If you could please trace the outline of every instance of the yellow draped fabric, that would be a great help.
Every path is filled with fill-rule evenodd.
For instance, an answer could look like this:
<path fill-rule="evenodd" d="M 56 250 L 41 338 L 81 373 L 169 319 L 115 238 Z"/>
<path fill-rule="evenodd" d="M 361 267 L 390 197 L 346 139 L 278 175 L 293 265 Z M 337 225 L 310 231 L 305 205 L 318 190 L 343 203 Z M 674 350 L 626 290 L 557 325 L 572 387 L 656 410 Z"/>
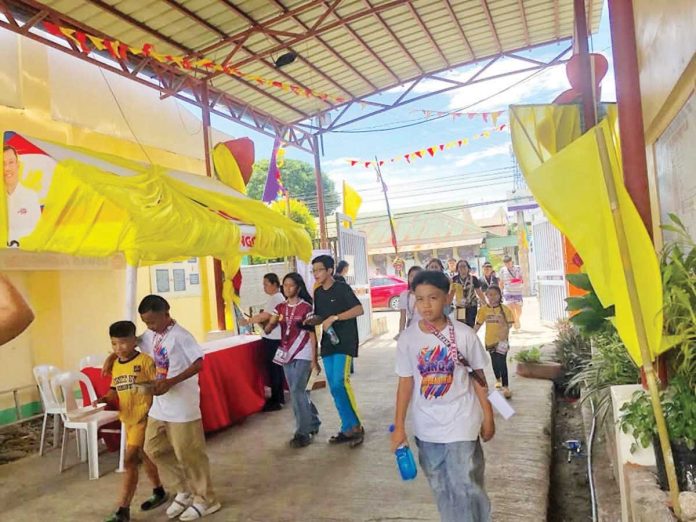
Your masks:
<path fill-rule="evenodd" d="M 577 139 L 569 138 L 579 131 L 576 120 L 568 116 L 569 108 L 548 106 L 543 112 L 537 107 L 512 107 L 511 128 L 514 152 L 525 158 L 523 172 L 530 190 L 548 218 L 573 243 L 584 262 L 584 267 L 600 300 L 605 307 L 614 305 L 616 310 L 615 326 L 630 355 L 638 364 L 642 364 L 632 306 L 629 297 L 624 270 L 625 262 L 619 251 L 616 228 L 610 204 L 594 129 Z M 634 271 L 640 305 L 640 310 L 646 329 L 648 344 L 653 356 L 662 352 L 662 290 L 658 259 L 651 241 L 637 211 L 624 186 L 620 162 L 616 149 L 618 142 L 615 113 L 609 112 L 609 117 L 598 126 L 604 134 L 609 151 L 611 171 L 617 192 L 618 203 L 628 244 L 628 254 Z M 552 156 L 550 150 L 559 147 L 563 149 Z M 542 112 L 549 120 L 535 119 Z M 533 121 L 542 129 L 534 131 Z M 544 154 L 535 154 L 534 149 Z"/>
<path fill-rule="evenodd" d="M 163 262 L 181 258 L 210 256 L 226 259 L 248 253 L 268 257 L 297 256 L 306 261 L 311 257 L 312 242 L 303 227 L 269 209 L 261 202 L 249 198 L 215 180 L 196 175 L 173 172 L 106 155 L 91 154 L 81 150 L 95 160 L 94 165 L 73 159 L 58 159 L 41 218 L 33 232 L 21 240 L 22 250 L 59 252 L 75 255 L 101 257 L 123 252 L 130 264 Z M 6 231 L 8 217 L 3 213 L 0 217 L 0 226 Z M 255 227 L 255 239 L 252 246 L 249 238 L 254 236 L 254 229 L 244 225 Z M 114 165 L 114 173 L 109 171 L 109 164 Z M 248 249 L 241 248 L 243 238 Z"/>

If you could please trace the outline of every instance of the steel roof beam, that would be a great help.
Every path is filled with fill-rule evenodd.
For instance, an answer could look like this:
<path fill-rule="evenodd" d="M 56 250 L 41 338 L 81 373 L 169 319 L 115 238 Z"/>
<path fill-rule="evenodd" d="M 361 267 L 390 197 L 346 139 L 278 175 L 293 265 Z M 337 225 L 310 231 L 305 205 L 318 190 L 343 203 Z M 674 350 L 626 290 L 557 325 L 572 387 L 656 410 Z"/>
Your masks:
<path fill-rule="evenodd" d="M 111 5 L 101 0 L 87 0 L 92 4 L 98 7 L 102 10 L 125 21 L 141 30 L 178 49 L 183 52 L 190 53 L 192 50 L 171 38 L 141 22 L 129 15 L 120 11 Z"/>
<path fill-rule="evenodd" d="M 526 17 L 526 11 L 524 7 L 523 0 L 516 0 L 520 11 L 520 17 L 522 22 L 525 40 L 526 45 L 529 46 L 530 44 L 530 39 L 528 25 Z"/>
<path fill-rule="evenodd" d="M 370 8 L 348 16 L 339 21 L 339 20 L 325 24 L 313 31 L 309 31 L 301 36 L 294 38 L 275 47 L 266 50 L 233 64 L 234 68 L 239 68 L 281 51 L 289 47 L 315 37 L 324 33 L 366 17 L 400 6 L 414 0 L 392 0 L 392 1 L 373 7 L 370 4 Z M 210 52 L 210 47 L 199 51 L 201 53 Z M 220 41 L 219 45 L 225 45 L 228 41 Z"/>
<path fill-rule="evenodd" d="M 419 71 L 421 74 L 425 73 L 423 69 L 410 52 L 406 49 L 392 29 L 389 27 L 379 12 L 375 10 L 374 15 L 380 23 L 384 30 L 390 35 L 392 39 L 402 51 L 406 55 Z M 370 3 L 370 0 L 363 0 L 363 3 L 368 7 L 368 11 L 372 11 L 376 8 Z"/>
<path fill-rule="evenodd" d="M 380 58 L 364 40 L 350 25 L 346 24 L 342 28 L 348 32 L 355 41 L 361 46 L 363 50 L 369 54 L 384 68 L 386 72 L 392 76 L 394 80 L 401 81 L 400 79 L 384 61 L 381 57 Z M 345 21 L 338 13 L 334 12 L 332 15 L 340 21 Z"/>
<path fill-rule="evenodd" d="M 169 5 L 209 30 L 216 33 L 219 37 L 224 38 L 227 36 L 225 32 L 201 17 L 186 7 L 173 0 L 163 0 Z M 281 102 L 271 94 L 264 90 L 238 77 L 238 81 L 274 100 Z M 295 84 L 305 89 L 309 88 L 290 75 L 278 69 L 278 74 Z M 307 114 L 282 101 L 281 104 L 297 113 Z M 239 16 L 245 16 L 242 11 L 233 6 L 230 2 L 225 1 L 225 4 L 233 7 Z M 274 68 L 273 64 L 264 59 L 260 61 L 270 68 Z M 246 52 L 252 55 L 255 54 L 250 49 L 242 45 L 241 48 Z M 332 108 L 333 104 L 327 103 Z M 208 81 L 213 77 L 207 77 Z M 341 88 L 337 83 L 337 87 Z"/>
<path fill-rule="evenodd" d="M 298 53 L 297 54 L 299 59 L 317 74 L 333 85 L 342 92 L 352 96 L 352 94 L 309 62 Z M 223 0 L 223 3 L 236 14 L 246 20 L 251 24 L 258 24 L 255 20 L 228 0 Z M 287 78 L 293 83 L 301 87 L 306 90 L 310 88 L 296 80 L 289 75 L 283 72 L 281 69 L 275 68 L 274 64 L 270 62 L 263 57 L 258 60 L 264 63 L 268 66 L 274 69 L 281 75 Z M 207 75 L 205 79 L 209 81 L 225 73 L 218 71 Z M 242 49 L 251 56 L 257 56 L 257 54 L 248 47 L 242 46 Z M 321 100 L 321 102 L 333 108 L 336 105 L 326 100 Z M 277 37 L 268 34 L 266 35 L 277 42 L 281 41 Z M 238 68 L 236 65 L 232 67 Z"/>
<path fill-rule="evenodd" d="M 432 34 L 423 21 L 413 5 L 414 4 L 408 3 L 408 8 L 415 20 L 418 25 L 424 33 L 434 51 L 440 56 L 444 63 L 444 64 L 449 66 L 449 61 L 442 51 L 437 43 L 434 38 Z"/>
<path fill-rule="evenodd" d="M 433 96 L 471 85 L 516 74 L 541 70 L 545 68 L 567 62 L 561 58 L 573 49 L 571 44 L 546 63 L 533 64 L 528 67 L 491 76 L 481 77 L 483 72 L 502 56 L 498 54 L 488 58 L 488 63 L 467 80 L 462 82 L 438 77 L 437 75 L 447 70 L 445 69 L 418 77 L 408 89 L 406 93 L 402 93 L 396 101 L 389 105 L 359 116 L 347 121 L 339 123 L 337 118 L 327 128 L 320 128 L 304 122 L 298 124 L 319 134 L 330 132 L 384 112 Z M 446 87 L 411 98 L 406 99 L 406 95 L 414 88 L 417 83 L 429 79 L 446 82 L 450 84 Z M 380 92 L 394 88 L 392 86 L 384 89 Z M 361 100 L 354 100 L 350 103 L 359 103 Z M 372 96 L 379 93 L 372 93 L 367 96 Z M 516 59 L 517 56 L 510 56 Z"/>
<path fill-rule="evenodd" d="M 476 55 L 468 39 L 464 30 L 451 5 L 450 0 L 443 0 L 444 5 L 453 23 L 457 28 L 459 33 L 469 52 L 471 56 L 472 60 L 476 61 Z"/>
<path fill-rule="evenodd" d="M 328 82 L 335 86 L 340 91 L 347 94 L 350 98 L 355 96 L 349 91 L 343 86 L 339 84 L 320 70 L 299 53 L 297 53 L 298 58 L 309 68 Z M 364 81 L 373 88 L 377 88 L 369 80 L 337 53 L 324 41 L 316 37 L 333 56 L 351 70 Z M 237 14 L 252 25 L 258 25 L 257 21 L 228 0 L 223 0 L 224 3 Z M 286 44 L 276 37 L 267 33 L 264 33 L 278 43 L 282 50 L 287 49 L 293 50 L 291 44 Z M 292 17 L 294 21 L 310 32 L 309 28 L 297 18 Z M 212 79 L 223 73 L 218 71 L 208 75 L 207 79 Z M 246 49 L 244 50 L 252 57 L 260 55 Z M 286 8 L 278 2 L 274 2 L 281 10 Z M 335 107 L 335 105 L 325 100 L 321 100 L 326 104 Z M 239 68 L 239 62 L 233 66 Z M 330 12 L 331 6 L 326 10 Z M 301 84 L 297 84 L 305 88 Z"/>
<path fill-rule="evenodd" d="M 488 24 L 490 30 L 494 38 L 496 46 L 498 53 L 502 53 L 502 46 L 488 5 L 487 0 L 480 0 L 480 3 L 486 17 Z"/>
<path fill-rule="evenodd" d="M 0 27 L 24 36 L 92 64 L 135 81 L 158 91 L 166 93 L 188 103 L 201 107 L 201 82 L 185 75 L 171 66 L 154 61 L 149 58 L 133 57 L 128 61 L 135 67 L 129 67 L 124 61 L 115 62 L 111 57 L 104 54 L 94 53 L 107 61 L 84 53 L 75 47 L 68 47 L 67 40 L 57 43 L 42 31 L 39 33 L 35 24 L 46 18 L 62 25 L 66 25 L 103 38 L 108 36 L 36 2 L 24 0 L 0 0 L 0 11 L 6 15 L 7 22 L 0 20 Z M 268 114 L 256 110 L 222 91 L 210 87 L 211 96 L 215 104 L 211 109 L 212 113 L 271 137 L 281 135 L 291 128 L 295 130 L 297 138 L 287 143 L 307 152 L 313 153 L 311 134 L 299 127 L 277 120 Z M 171 86 L 176 82 L 181 82 L 187 90 L 180 92 L 172 91 Z M 22 15 L 26 13 L 27 24 L 21 22 Z M 17 9 L 13 10 L 12 6 L 22 8 L 17 15 Z M 29 13 L 27 8 L 35 9 Z"/>

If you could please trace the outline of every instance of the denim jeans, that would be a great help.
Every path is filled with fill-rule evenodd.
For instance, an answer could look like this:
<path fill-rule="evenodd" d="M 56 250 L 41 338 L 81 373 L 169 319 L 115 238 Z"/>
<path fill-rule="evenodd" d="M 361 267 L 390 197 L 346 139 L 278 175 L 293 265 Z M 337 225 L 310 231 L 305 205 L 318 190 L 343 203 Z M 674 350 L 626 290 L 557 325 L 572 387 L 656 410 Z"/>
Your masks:
<path fill-rule="evenodd" d="M 427 478 L 436 500 L 442 522 L 487 522 L 491 521 L 490 502 L 484 488 L 484 473 L 485 465 L 482 447 L 479 440 L 448 443 L 432 443 L 415 439 L 419 450 L 419 462 Z"/>
<path fill-rule="evenodd" d="M 311 371 L 311 362 L 307 360 L 300 360 L 296 359 L 283 366 L 291 397 L 291 401 L 296 422 L 296 435 L 308 436 L 312 432 L 318 429 L 321 423 L 319 418 L 317 409 L 310 399 L 310 393 L 306 389 L 309 379 Z"/>

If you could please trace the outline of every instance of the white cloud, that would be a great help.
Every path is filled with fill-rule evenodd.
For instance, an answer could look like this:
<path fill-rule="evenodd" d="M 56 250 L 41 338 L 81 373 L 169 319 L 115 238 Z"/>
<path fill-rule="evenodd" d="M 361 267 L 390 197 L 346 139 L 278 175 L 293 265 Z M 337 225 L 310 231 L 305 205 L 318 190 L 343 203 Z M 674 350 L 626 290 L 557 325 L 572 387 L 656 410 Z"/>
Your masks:
<path fill-rule="evenodd" d="M 470 165 L 480 160 L 501 155 L 510 155 L 510 144 L 506 143 L 496 145 L 485 149 L 467 154 L 461 157 L 454 162 L 454 166 L 458 167 L 462 167 Z"/>

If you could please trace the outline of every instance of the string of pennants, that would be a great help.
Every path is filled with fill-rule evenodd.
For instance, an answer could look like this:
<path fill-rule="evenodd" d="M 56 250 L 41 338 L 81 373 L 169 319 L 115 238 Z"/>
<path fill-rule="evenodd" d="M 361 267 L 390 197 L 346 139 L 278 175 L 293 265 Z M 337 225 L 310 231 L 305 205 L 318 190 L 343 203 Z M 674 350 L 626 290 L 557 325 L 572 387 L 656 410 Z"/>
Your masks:
<path fill-rule="evenodd" d="M 448 112 L 428 110 L 415 110 L 414 112 L 419 112 L 423 114 L 425 118 L 451 116 L 453 120 L 466 116 L 468 119 L 481 118 L 485 123 L 492 122 L 493 127 L 497 127 L 498 120 L 506 111 L 502 110 L 489 112 Z"/>
<path fill-rule="evenodd" d="M 220 64 L 206 58 L 198 58 L 179 55 L 157 53 L 153 44 L 146 43 L 140 48 L 130 46 L 119 41 L 102 38 L 77 30 L 61 26 L 47 21 L 42 21 L 43 27 L 52 35 L 65 38 L 77 46 L 80 51 L 87 54 L 97 51 L 106 51 L 115 59 L 127 60 L 129 55 L 141 57 L 148 57 L 161 63 L 176 67 L 183 70 L 204 70 L 209 73 L 222 72 L 230 76 L 242 78 L 262 86 L 280 89 L 287 93 L 308 98 L 316 98 L 321 100 L 342 103 L 350 101 L 346 98 L 332 95 L 289 83 L 270 79 L 254 74 L 248 74 L 228 65 Z"/>
<path fill-rule="evenodd" d="M 383 160 L 377 160 L 367 161 L 356 159 L 347 160 L 351 167 L 360 167 L 369 168 L 374 165 L 382 166 L 387 163 L 396 163 L 403 160 L 410 164 L 413 161 L 435 156 L 435 154 L 456 147 L 461 147 L 469 144 L 470 140 L 476 140 L 482 138 L 488 138 L 494 133 L 504 132 L 507 127 L 506 123 L 499 126 L 486 130 L 469 138 L 463 138 L 445 143 L 431 146 L 413 152 Z"/>

